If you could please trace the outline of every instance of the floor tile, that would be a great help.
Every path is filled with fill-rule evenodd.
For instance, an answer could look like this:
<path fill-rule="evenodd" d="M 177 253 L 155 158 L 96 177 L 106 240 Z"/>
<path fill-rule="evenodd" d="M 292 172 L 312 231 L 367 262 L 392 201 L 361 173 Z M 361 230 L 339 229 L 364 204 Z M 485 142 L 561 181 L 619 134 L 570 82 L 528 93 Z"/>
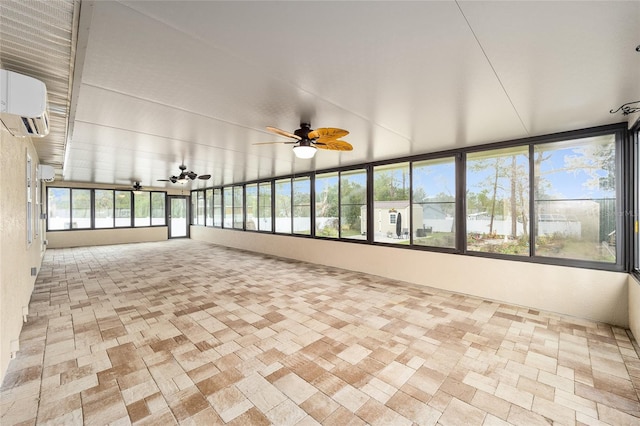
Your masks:
<path fill-rule="evenodd" d="M 10 364 L 0 391 L 0 424 L 136 424 L 327 425 L 480 424 L 488 425 L 607 424 L 636 424 L 640 418 L 640 350 L 627 331 L 610 325 L 418 286 L 356 272 L 246 252 L 190 240 L 175 240 L 154 243 L 47 250 L 37 279 L 20 340 L 21 351 Z M 175 252 L 190 254 L 177 262 Z"/>

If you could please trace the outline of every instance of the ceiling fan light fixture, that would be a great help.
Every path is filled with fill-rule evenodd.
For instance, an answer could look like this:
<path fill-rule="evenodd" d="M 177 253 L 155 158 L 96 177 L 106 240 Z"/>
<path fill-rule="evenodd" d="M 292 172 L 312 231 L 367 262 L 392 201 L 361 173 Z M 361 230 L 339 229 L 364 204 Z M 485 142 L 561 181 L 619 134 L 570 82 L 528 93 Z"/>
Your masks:
<path fill-rule="evenodd" d="M 298 146 L 294 146 L 293 149 L 294 153 L 298 158 L 305 159 L 310 159 L 314 157 L 317 150 L 314 146 L 304 145 L 300 145 Z"/>
<path fill-rule="evenodd" d="M 177 183 L 183 184 L 188 182 L 188 178 L 186 177 L 182 177 L 178 179 L 177 178 Z"/>

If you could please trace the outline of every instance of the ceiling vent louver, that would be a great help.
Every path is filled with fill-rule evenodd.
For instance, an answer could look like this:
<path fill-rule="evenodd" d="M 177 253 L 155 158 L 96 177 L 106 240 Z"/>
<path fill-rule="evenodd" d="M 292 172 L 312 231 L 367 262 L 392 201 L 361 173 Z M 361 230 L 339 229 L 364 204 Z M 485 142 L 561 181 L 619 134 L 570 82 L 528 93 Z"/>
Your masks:
<path fill-rule="evenodd" d="M 47 93 L 45 84 L 37 79 L 17 73 L 5 70 L 0 70 L 0 121 L 13 136 L 24 137 L 30 136 L 37 137 L 46 136 L 49 132 L 49 123 L 47 107 Z"/>

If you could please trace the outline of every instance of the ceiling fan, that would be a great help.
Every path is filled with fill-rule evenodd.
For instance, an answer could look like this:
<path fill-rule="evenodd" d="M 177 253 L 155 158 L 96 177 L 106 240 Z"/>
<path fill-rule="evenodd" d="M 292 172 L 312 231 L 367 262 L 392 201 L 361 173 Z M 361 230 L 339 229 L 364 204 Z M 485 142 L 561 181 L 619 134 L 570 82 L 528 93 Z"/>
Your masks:
<path fill-rule="evenodd" d="M 187 167 L 183 164 L 179 166 L 181 173 L 177 176 L 172 176 L 167 179 L 158 179 L 158 181 L 168 182 L 175 183 L 180 183 L 184 184 L 190 180 L 200 179 L 203 180 L 207 180 L 211 178 L 210 174 L 201 175 L 197 175 L 194 171 L 187 171 Z"/>
<path fill-rule="evenodd" d="M 135 193 L 139 193 L 143 191 L 143 188 L 140 181 L 134 181 L 132 185 L 128 186 L 116 187 L 116 190 L 131 190 Z"/>
<path fill-rule="evenodd" d="M 292 133 L 273 127 L 266 127 L 267 130 L 278 135 L 294 139 L 294 141 L 257 143 L 253 145 L 274 144 L 278 143 L 291 144 L 296 144 L 293 148 L 295 155 L 299 158 L 308 159 L 313 157 L 318 149 L 341 151 L 350 151 L 353 149 L 352 145 L 345 141 L 338 139 L 349 134 L 347 130 L 336 128 L 325 128 L 311 129 L 309 123 L 301 123 L 299 129 Z"/>
<path fill-rule="evenodd" d="M 121 198 L 126 197 L 126 195 L 122 193 L 125 191 L 132 191 L 134 194 L 139 195 L 145 192 L 142 188 L 142 184 L 138 181 L 137 180 L 133 182 L 133 185 L 125 186 L 118 186 L 114 189 L 119 192 L 118 197 Z"/>

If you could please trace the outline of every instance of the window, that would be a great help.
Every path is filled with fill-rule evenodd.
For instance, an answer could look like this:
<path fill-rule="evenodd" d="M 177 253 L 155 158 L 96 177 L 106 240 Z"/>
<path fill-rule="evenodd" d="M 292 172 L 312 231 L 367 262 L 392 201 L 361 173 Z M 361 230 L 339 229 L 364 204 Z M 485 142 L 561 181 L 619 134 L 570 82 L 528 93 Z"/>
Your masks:
<path fill-rule="evenodd" d="M 114 228 L 114 190 L 106 190 L 96 189 L 94 192 L 94 208 L 95 228 Z"/>
<path fill-rule="evenodd" d="M 206 207 L 205 220 L 205 226 L 212 226 L 213 224 L 213 189 L 207 189 L 205 192 L 205 203 Z"/>
<path fill-rule="evenodd" d="M 238 229 L 244 229 L 244 214 L 243 191 L 243 186 L 233 186 L 233 228 Z"/>
<path fill-rule="evenodd" d="M 131 219 L 131 191 L 115 191 L 115 227 L 131 227 L 132 222 Z"/>
<path fill-rule="evenodd" d="M 196 225 L 205 226 L 205 190 L 197 190 L 191 192 L 191 225 Z"/>
<path fill-rule="evenodd" d="M 337 172 L 316 175 L 315 182 L 315 235 L 323 237 L 338 238 L 339 234 L 339 216 L 338 212 L 339 206 L 338 184 L 339 180 Z"/>
<path fill-rule="evenodd" d="M 40 234 L 41 222 L 42 217 L 41 216 L 42 209 L 41 196 L 41 186 L 39 177 L 40 175 L 39 166 L 36 166 L 35 179 L 35 212 L 34 216 L 35 222 L 35 235 L 37 238 Z M 41 245 L 42 249 L 44 250 L 44 245 Z"/>
<path fill-rule="evenodd" d="M 166 225 L 166 194 L 163 192 L 151 192 L 151 226 L 157 226 Z"/>
<path fill-rule="evenodd" d="M 190 220 L 191 225 L 197 225 L 198 223 L 197 210 L 197 191 L 191 191 L 190 202 L 191 202 L 191 206 L 190 210 L 191 214 L 191 222 Z"/>
<path fill-rule="evenodd" d="M 134 227 L 145 227 L 151 225 L 150 204 L 150 192 L 135 191 L 133 192 L 134 204 Z"/>
<path fill-rule="evenodd" d="M 255 184 L 247 184 L 245 188 L 246 194 L 246 223 L 245 225 L 247 230 L 257 230 L 258 214 L 258 185 L 254 183 Z"/>
<path fill-rule="evenodd" d="M 215 188 L 213 191 L 213 226 L 218 227 L 222 227 L 222 214 L 223 210 L 222 203 L 222 188 Z"/>
<path fill-rule="evenodd" d="M 517 147 L 483 151 L 468 154 L 466 164 L 467 250 L 473 251 L 525 256 L 529 254 L 529 146 L 518 146 Z"/>
<path fill-rule="evenodd" d="M 55 188 L 51 187 L 47 189 L 48 197 L 47 206 L 48 230 L 58 230 L 71 229 L 71 222 L 70 199 L 71 190 L 68 188 Z"/>
<path fill-rule="evenodd" d="M 293 234 L 311 235 L 311 188 L 310 177 L 307 176 L 293 179 Z"/>
<path fill-rule="evenodd" d="M 203 190 L 199 190 L 201 191 L 197 191 L 197 224 L 200 225 L 204 226 L 205 224 L 205 191 Z"/>
<path fill-rule="evenodd" d="M 92 228 L 91 220 L 92 220 L 91 198 L 92 190 L 88 189 L 52 188 L 48 188 L 48 201 L 47 205 L 48 213 L 48 230 L 83 229 L 88 229 Z"/>
<path fill-rule="evenodd" d="M 258 183 L 258 230 L 272 232 L 272 216 L 271 212 L 272 206 L 271 185 L 270 181 Z"/>
<path fill-rule="evenodd" d="M 33 241 L 33 208 L 32 191 L 33 193 L 32 184 L 32 161 L 30 156 L 27 152 L 26 159 L 26 197 L 27 203 L 26 208 L 27 216 L 26 214 L 27 236 L 27 244 L 30 245 Z"/>
<path fill-rule="evenodd" d="M 83 229 L 108 229 L 116 227 L 137 227 L 162 226 L 166 224 L 165 206 L 166 192 L 139 192 L 124 190 L 64 188 L 49 187 L 47 191 L 47 222 L 48 230 Z"/>
<path fill-rule="evenodd" d="M 640 121 L 637 121 L 631 136 L 632 140 L 632 151 L 635 155 L 632 161 L 634 170 L 633 174 L 634 176 L 632 186 L 633 194 L 635 194 L 635 203 L 632 223 L 632 227 L 635 238 L 634 239 L 634 246 L 635 258 L 633 263 L 633 267 L 636 272 L 640 272 Z"/>
<path fill-rule="evenodd" d="M 364 168 L 359 170 L 348 171 L 340 173 L 340 237 L 348 239 L 357 239 L 362 240 L 366 239 L 367 221 L 367 172 Z"/>
<path fill-rule="evenodd" d="M 280 179 L 275 182 L 275 231 L 278 233 L 292 233 L 292 190 L 291 179 Z"/>
<path fill-rule="evenodd" d="M 224 214 L 224 228 L 233 228 L 233 187 L 230 186 L 223 189 Z"/>
<path fill-rule="evenodd" d="M 615 263 L 618 243 L 616 193 L 616 135 L 606 135 L 596 137 L 535 145 L 534 172 L 535 252 L 537 256 L 561 258 Z"/>
<path fill-rule="evenodd" d="M 559 134 L 411 158 L 395 163 L 386 160 L 376 164 L 349 167 L 291 178 L 280 178 L 207 190 L 205 207 L 213 202 L 213 213 L 207 211 L 206 221 L 212 214 L 214 226 L 338 239 L 358 239 L 370 242 L 409 246 L 490 257 L 610 270 L 637 269 L 640 265 L 640 234 L 638 230 L 640 149 L 638 139 L 639 123 L 631 131 L 632 148 L 620 143 L 627 126 L 616 125 Z M 50 192 L 50 226 L 63 226 L 73 220 L 64 201 L 69 194 Z M 620 233 L 633 228 L 633 242 Z M 628 183 L 626 179 L 621 184 L 619 176 L 634 176 Z"/>
<path fill-rule="evenodd" d="M 205 226 L 205 190 L 197 190 L 191 192 L 191 224 Z"/>
<path fill-rule="evenodd" d="M 451 248 L 456 248 L 456 178 L 455 157 L 442 158 L 417 162 L 412 163 L 412 196 L 413 210 L 422 220 L 415 220 L 417 226 L 412 230 L 414 245 Z"/>
<path fill-rule="evenodd" d="M 398 244 L 409 244 L 409 231 L 412 215 L 410 209 L 410 184 L 409 163 L 394 164 L 374 167 L 374 198 L 373 202 L 374 224 L 374 241 Z M 417 218 L 421 218 L 418 213 Z"/>
<path fill-rule="evenodd" d="M 71 213 L 72 219 L 71 227 L 75 229 L 91 229 L 91 189 L 71 189 Z"/>

